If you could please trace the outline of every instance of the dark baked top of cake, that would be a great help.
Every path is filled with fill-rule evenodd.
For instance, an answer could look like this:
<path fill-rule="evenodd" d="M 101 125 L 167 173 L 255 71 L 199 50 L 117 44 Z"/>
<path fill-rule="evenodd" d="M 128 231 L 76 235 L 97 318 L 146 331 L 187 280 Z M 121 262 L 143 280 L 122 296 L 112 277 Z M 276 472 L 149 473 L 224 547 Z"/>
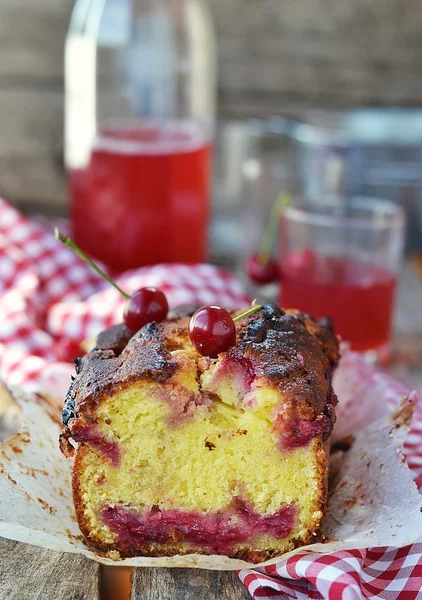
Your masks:
<path fill-rule="evenodd" d="M 339 357 L 338 342 L 329 319 L 317 321 L 307 315 L 295 310 L 284 311 L 272 303 L 236 323 L 237 344 L 214 360 L 197 355 L 197 366 L 200 373 L 214 363 L 226 358 L 246 364 L 253 374 L 279 390 L 283 395 L 284 402 L 293 404 L 300 418 L 311 419 L 336 402 L 331 385 L 331 375 Z M 188 331 L 189 315 L 194 312 L 194 307 L 178 310 L 178 315 L 160 323 L 150 322 L 134 335 L 123 325 L 114 326 L 99 335 L 94 349 L 82 358 L 75 361 L 76 375 L 67 394 L 63 411 L 63 423 L 66 427 L 71 419 L 82 416 L 89 421 L 89 413 L 93 411 L 96 403 L 140 379 L 164 383 L 177 374 L 178 364 L 173 360 L 171 351 L 182 350 L 197 354 L 189 340 Z M 187 316 L 178 316 L 184 312 Z"/>

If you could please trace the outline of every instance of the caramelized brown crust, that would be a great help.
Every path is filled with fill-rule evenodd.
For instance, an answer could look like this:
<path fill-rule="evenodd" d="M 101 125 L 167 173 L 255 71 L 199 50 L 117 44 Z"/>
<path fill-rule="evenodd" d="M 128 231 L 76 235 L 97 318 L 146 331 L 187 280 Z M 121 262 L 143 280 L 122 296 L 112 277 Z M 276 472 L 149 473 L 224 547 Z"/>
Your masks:
<path fill-rule="evenodd" d="M 331 383 L 332 372 L 339 358 L 338 342 L 334 333 L 308 316 L 295 310 L 282 311 L 274 305 L 265 305 L 262 310 L 240 324 L 238 332 L 238 344 L 228 352 L 230 356 L 250 359 L 257 376 L 268 380 L 269 384 L 278 388 L 283 394 L 284 402 L 294 404 L 299 416 L 306 419 L 312 418 L 324 410 L 326 404 L 335 404 Z"/>
<path fill-rule="evenodd" d="M 227 356 L 236 360 L 249 361 L 256 375 L 268 380 L 269 384 L 279 388 L 286 402 L 291 402 L 298 416 L 309 420 L 322 412 L 331 413 L 329 407 L 336 403 L 331 384 L 331 374 L 339 358 L 338 341 L 329 323 L 318 322 L 296 310 L 283 311 L 275 305 L 269 304 L 236 324 L 238 343 L 227 352 Z M 63 412 L 63 424 L 71 428 L 79 419 L 89 422 L 91 414 L 95 413 L 95 404 L 139 380 L 148 380 L 164 382 L 175 374 L 177 367 L 170 352 L 189 345 L 188 330 L 189 317 L 175 317 L 160 323 L 151 322 L 131 337 L 130 332 L 122 325 L 113 327 L 98 336 L 96 347 L 85 357 L 76 361 L 77 375 L 68 391 Z M 198 366 L 209 364 L 213 359 L 201 359 L 198 354 Z M 326 414 L 332 420 L 332 414 Z"/>
<path fill-rule="evenodd" d="M 129 330 L 123 323 L 111 327 L 98 335 L 96 342 L 96 349 L 107 350 L 112 350 L 116 356 L 120 355 L 133 335 L 133 331 Z"/>

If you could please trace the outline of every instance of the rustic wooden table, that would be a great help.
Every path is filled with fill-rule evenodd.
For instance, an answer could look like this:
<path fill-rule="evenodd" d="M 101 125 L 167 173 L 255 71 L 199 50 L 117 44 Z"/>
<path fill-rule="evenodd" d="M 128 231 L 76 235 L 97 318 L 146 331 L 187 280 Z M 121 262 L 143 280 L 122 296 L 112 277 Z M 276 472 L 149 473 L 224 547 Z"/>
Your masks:
<path fill-rule="evenodd" d="M 72 554 L 62 554 L 3 539 L 0 542 L 0 600 L 100 600 L 186 600 L 245 600 L 250 597 L 233 572 L 220 572 L 195 569 L 134 569 L 130 582 L 128 569 L 104 568 L 92 561 Z M 416 389 L 422 389 L 422 261 L 412 261 L 403 270 L 396 317 L 394 351 L 391 363 L 384 368 Z"/>
<path fill-rule="evenodd" d="M 131 578 L 129 569 L 121 569 L 117 567 L 104 568 L 91 560 L 72 554 L 55 552 L 1 538 L 0 543 L 0 600 L 101 600 L 208 600 L 246 600 L 250 597 L 234 572 L 223 572 L 194 569 L 166 569 L 142 568 L 134 569 Z"/>

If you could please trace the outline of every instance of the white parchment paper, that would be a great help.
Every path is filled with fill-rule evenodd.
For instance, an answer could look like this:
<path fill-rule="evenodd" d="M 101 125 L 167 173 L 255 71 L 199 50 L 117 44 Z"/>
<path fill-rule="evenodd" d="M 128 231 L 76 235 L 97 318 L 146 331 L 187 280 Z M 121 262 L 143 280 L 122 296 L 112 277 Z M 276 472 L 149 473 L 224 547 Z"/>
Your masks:
<path fill-rule="evenodd" d="M 356 355 L 348 354 L 343 360 L 335 376 L 335 388 L 339 396 L 338 418 L 333 437 L 339 440 L 352 433 L 354 440 L 348 452 L 334 453 L 328 515 L 323 522 L 323 531 L 328 541 L 300 548 L 283 557 L 300 552 L 326 553 L 341 549 L 361 548 L 379 546 L 402 546 L 415 542 L 422 534 L 422 501 L 400 450 L 410 424 L 417 395 L 391 379 L 375 372 Z M 38 397 L 14 388 L 10 391 L 22 409 L 22 424 L 19 433 L 0 444 L 0 536 L 59 551 L 79 553 L 105 564 L 117 564 L 131 566 L 195 567 L 231 570 L 253 566 L 243 561 L 220 556 L 193 555 L 158 558 L 141 557 L 114 561 L 91 550 L 83 543 L 74 514 L 71 492 L 71 460 L 64 459 L 58 448 L 59 425 L 53 406 Z M 279 557 L 261 564 L 270 564 L 279 561 Z M 393 404 L 399 406 L 392 412 Z"/>

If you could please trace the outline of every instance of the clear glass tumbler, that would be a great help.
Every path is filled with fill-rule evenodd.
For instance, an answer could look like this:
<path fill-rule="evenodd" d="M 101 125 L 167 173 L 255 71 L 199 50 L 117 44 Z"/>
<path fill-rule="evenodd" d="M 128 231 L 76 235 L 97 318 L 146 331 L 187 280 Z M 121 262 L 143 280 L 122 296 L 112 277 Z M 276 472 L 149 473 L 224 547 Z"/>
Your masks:
<path fill-rule="evenodd" d="M 318 318 L 327 316 L 332 318 L 336 331 L 353 349 L 382 360 L 388 356 L 397 279 L 403 251 L 404 225 L 404 214 L 402 208 L 393 202 L 371 198 L 357 197 L 348 199 L 336 197 L 313 203 L 300 202 L 285 209 L 281 218 L 279 247 L 281 284 L 279 302 L 281 306 L 297 308 Z"/>

